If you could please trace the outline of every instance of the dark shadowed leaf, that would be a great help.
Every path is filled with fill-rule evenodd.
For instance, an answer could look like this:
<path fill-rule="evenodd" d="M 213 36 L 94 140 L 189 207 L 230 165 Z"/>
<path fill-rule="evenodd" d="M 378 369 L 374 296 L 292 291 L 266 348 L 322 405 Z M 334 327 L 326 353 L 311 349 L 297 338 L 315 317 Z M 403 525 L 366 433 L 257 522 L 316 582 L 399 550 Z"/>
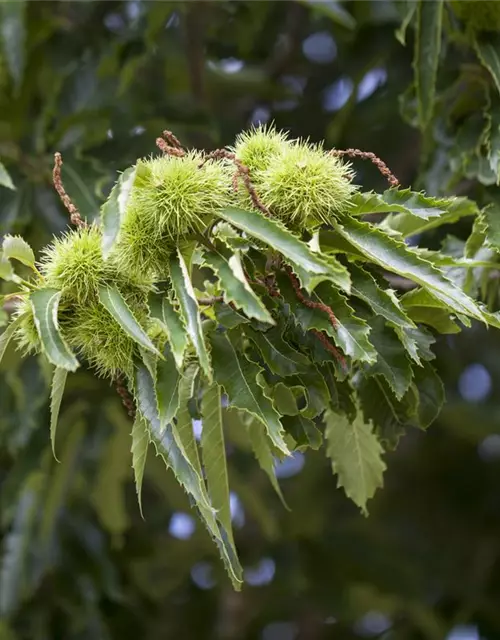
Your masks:
<path fill-rule="evenodd" d="M 258 383 L 258 378 L 262 371 L 256 364 L 251 362 L 242 354 L 238 352 L 226 334 L 218 333 L 211 333 L 210 338 L 215 380 L 223 387 L 229 398 L 229 405 L 233 407 L 250 413 L 265 426 L 268 436 L 276 447 L 285 454 L 289 453 L 283 437 L 284 433 L 279 419 L 279 415 Z"/>

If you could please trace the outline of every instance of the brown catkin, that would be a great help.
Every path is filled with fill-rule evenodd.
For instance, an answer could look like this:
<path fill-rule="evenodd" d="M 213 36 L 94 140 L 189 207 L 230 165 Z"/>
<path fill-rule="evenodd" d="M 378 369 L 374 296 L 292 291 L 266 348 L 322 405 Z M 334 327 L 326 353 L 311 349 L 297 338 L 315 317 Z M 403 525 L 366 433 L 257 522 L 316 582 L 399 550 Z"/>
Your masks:
<path fill-rule="evenodd" d="M 225 149 L 218 149 L 207 154 L 201 166 L 209 159 L 227 159 L 232 161 L 236 167 L 236 172 L 233 181 L 233 187 L 236 192 L 238 187 L 237 178 L 240 176 L 250 196 L 253 205 L 265 215 L 269 216 L 270 212 L 260 200 L 254 187 L 251 181 L 249 168 L 244 165 L 241 161 L 237 159 L 235 154 Z"/>
<path fill-rule="evenodd" d="M 345 150 L 331 150 L 329 154 L 336 157 L 340 157 L 347 156 L 352 158 L 357 157 L 369 160 L 378 168 L 380 172 L 388 181 L 391 187 L 399 187 L 399 181 L 390 170 L 386 164 L 377 156 L 371 152 L 365 152 L 358 149 L 349 148 Z"/>
<path fill-rule="evenodd" d="M 71 223 L 79 227 L 86 227 L 87 223 L 82 219 L 79 211 L 73 203 L 64 188 L 61 175 L 61 167 L 63 163 L 61 154 L 57 151 L 54 155 L 53 182 L 55 188 L 62 202 L 70 215 Z"/>

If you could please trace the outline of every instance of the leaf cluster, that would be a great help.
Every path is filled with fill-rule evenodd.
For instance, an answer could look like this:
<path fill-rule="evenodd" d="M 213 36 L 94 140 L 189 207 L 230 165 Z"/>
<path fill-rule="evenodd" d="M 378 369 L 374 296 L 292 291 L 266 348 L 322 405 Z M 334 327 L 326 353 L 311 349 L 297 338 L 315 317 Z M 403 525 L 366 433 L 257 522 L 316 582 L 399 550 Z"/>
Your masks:
<path fill-rule="evenodd" d="M 408 247 L 405 237 L 465 216 L 475 216 L 482 229 L 489 228 L 488 215 L 465 198 L 433 198 L 408 189 L 392 188 L 380 194 L 353 189 L 347 168 L 321 148 L 301 141 L 290 142 L 276 131 L 260 129 L 241 135 L 235 146 L 242 157 L 262 148 L 275 150 L 254 175 L 259 207 L 238 208 L 234 185 L 241 173 L 225 159 L 205 162 L 201 153 L 161 157 L 123 173 L 102 210 L 102 225 L 81 228 L 57 240 L 45 251 L 39 270 L 30 247 L 20 238 L 6 237 L 3 247 L 4 276 L 17 284 L 22 305 L 1 338 L 2 353 L 15 333 L 23 350 L 31 340 L 53 366 L 51 436 L 54 445 L 58 413 L 67 375 L 80 365 L 74 351 L 99 372 L 112 377 L 124 376 L 136 406 L 131 448 L 139 505 L 147 454 L 150 444 L 187 493 L 218 549 L 235 588 L 242 578 L 231 526 L 223 415 L 233 413 L 244 419 L 251 448 L 277 489 L 272 460 L 325 444 L 332 468 L 347 495 L 366 513 L 366 503 L 383 483 L 384 449 L 393 448 L 407 427 L 426 429 L 437 416 L 443 401 L 443 386 L 431 363 L 434 333 L 454 333 L 474 320 L 499 326 L 499 318 L 468 295 L 465 284 L 475 269 L 490 270 L 496 263 Z M 149 236 L 148 252 L 156 258 L 141 270 L 128 256 L 142 251 Z M 26 281 L 15 274 L 11 259 L 30 267 L 34 275 Z M 410 290 L 399 296 L 390 282 L 402 277 Z M 213 171 L 223 190 L 205 191 Z M 192 421 L 202 420 L 202 439 L 195 439 Z M 137 235 L 126 232 L 130 221 L 142 228 Z M 448 273 L 458 269 L 466 275 L 460 283 Z M 287 191 L 270 191 L 270 183 Z"/>

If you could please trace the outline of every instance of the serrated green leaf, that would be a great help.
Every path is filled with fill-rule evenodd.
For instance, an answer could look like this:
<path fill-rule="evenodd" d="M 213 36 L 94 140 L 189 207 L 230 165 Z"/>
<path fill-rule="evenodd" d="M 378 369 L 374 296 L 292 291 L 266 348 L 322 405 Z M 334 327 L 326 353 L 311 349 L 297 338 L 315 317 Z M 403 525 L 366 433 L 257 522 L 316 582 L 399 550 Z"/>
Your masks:
<path fill-rule="evenodd" d="M 325 435 L 327 442 L 327 455 L 331 459 L 333 472 L 338 475 L 338 487 L 343 487 L 347 496 L 367 515 L 366 503 L 375 493 L 378 488 L 383 486 L 383 476 L 386 466 L 382 459 L 383 450 L 376 436 L 370 423 L 366 423 L 360 410 L 352 423 L 346 416 L 337 414 L 330 410 L 326 410 L 324 418 L 325 426 Z"/>
<path fill-rule="evenodd" d="M 203 509 L 212 510 L 208 503 L 202 481 L 179 446 L 173 434 L 172 426 L 168 423 L 166 428 L 161 428 L 154 382 L 147 368 L 143 365 L 139 365 L 136 370 L 135 384 L 138 404 L 140 411 L 148 423 L 150 440 L 168 467 L 172 468 L 179 482 L 185 489 Z"/>
<path fill-rule="evenodd" d="M 400 400 L 410 386 L 412 378 L 412 368 L 399 339 L 397 337 L 394 331 L 388 326 L 383 318 L 377 317 L 371 319 L 369 323 L 372 330 L 370 334 L 370 339 L 374 346 L 377 352 L 377 359 L 375 363 L 364 368 L 365 375 L 382 375 L 386 380 L 395 394 L 397 399 Z"/>
<path fill-rule="evenodd" d="M 490 204 L 483 209 L 482 216 L 484 223 L 484 228 L 486 237 L 486 241 L 489 247 L 500 253 L 500 207 L 498 203 L 495 202 Z"/>
<path fill-rule="evenodd" d="M 0 252 L 0 278 L 7 281 L 11 281 L 15 280 L 15 274 L 11 262 L 4 256 L 3 252 Z"/>
<path fill-rule="evenodd" d="M 261 300 L 255 293 L 250 286 L 245 275 L 242 265 L 239 253 L 235 252 L 227 259 L 219 251 L 206 251 L 204 254 L 204 264 L 211 268 L 219 280 L 222 290 L 225 303 L 228 304 L 233 303 L 238 309 L 242 309 L 245 314 L 250 318 L 254 318 L 259 321 L 271 324 L 275 324 L 275 322 Z"/>
<path fill-rule="evenodd" d="M 179 312 L 176 311 L 167 295 L 165 295 L 161 298 L 154 296 L 150 296 L 150 305 L 151 315 L 162 322 L 165 328 L 171 347 L 172 351 L 178 370 L 182 372 L 185 352 L 188 344 L 188 336 L 183 324 Z"/>
<path fill-rule="evenodd" d="M 118 240 L 121 223 L 126 210 L 130 194 L 135 182 L 136 174 L 136 167 L 129 167 L 120 176 L 117 182 L 113 187 L 107 200 L 103 205 L 101 209 L 102 237 L 102 252 L 105 260 L 109 256 L 114 246 Z"/>
<path fill-rule="evenodd" d="M 11 177 L 7 171 L 4 165 L 0 161 L 0 186 L 2 186 L 12 190 L 16 190 L 16 188 L 12 181 Z"/>
<path fill-rule="evenodd" d="M 15 259 L 31 268 L 35 268 L 35 256 L 31 247 L 24 239 L 18 236 L 5 235 L 2 246 L 3 256 L 8 259 Z"/>
<path fill-rule="evenodd" d="M 202 369 L 209 380 L 213 379 L 209 355 L 206 345 L 201 320 L 199 308 L 185 261 L 179 250 L 176 257 L 172 257 L 170 261 L 170 277 L 180 308 L 181 315 L 185 324 L 187 332 L 191 342 L 195 349 Z"/>
<path fill-rule="evenodd" d="M 400 300 L 403 307 L 410 317 L 416 322 L 428 325 L 434 328 L 440 333 L 447 334 L 458 333 L 460 328 L 452 319 L 446 304 L 434 298 L 425 289 L 415 289 L 404 294 Z M 466 326 L 470 326 L 470 322 L 468 318 L 462 317 L 462 321 L 466 321 Z"/>
<path fill-rule="evenodd" d="M 50 412 L 51 416 L 50 427 L 50 437 L 53 456 L 58 461 L 55 450 L 55 442 L 59 413 L 67 377 L 67 370 L 59 367 L 56 367 L 53 375 L 51 389 L 51 395 Z"/>
<path fill-rule="evenodd" d="M 464 197 L 456 197 L 458 198 L 437 199 L 427 198 L 431 201 L 433 200 L 443 208 L 443 212 L 439 215 L 426 218 L 416 216 L 413 212 L 407 212 L 390 214 L 380 223 L 379 228 L 390 231 L 399 233 L 405 238 L 431 230 L 445 225 L 452 224 L 465 217 L 478 215 L 479 211 L 476 203 Z"/>
<path fill-rule="evenodd" d="M 352 294 L 359 298 L 369 305 L 376 315 L 380 316 L 393 323 L 402 327 L 414 327 L 415 325 L 403 310 L 399 301 L 393 291 L 389 289 L 383 290 L 381 289 L 372 275 L 357 265 L 351 264 L 349 268 L 351 274 L 352 288 Z"/>
<path fill-rule="evenodd" d="M 147 421 L 150 440 L 168 468 L 171 468 L 178 482 L 193 499 L 208 530 L 216 542 L 235 589 L 240 589 L 242 571 L 233 549 L 227 538 L 221 531 L 215 517 L 215 512 L 209 501 L 208 495 L 203 481 L 193 468 L 185 454 L 179 447 L 175 438 L 170 423 L 165 429 L 161 429 L 154 383 L 145 365 L 139 365 L 136 370 L 135 385 L 139 409 Z"/>
<path fill-rule="evenodd" d="M 352 196 L 349 211 L 350 215 L 360 215 L 380 213 L 403 213 L 415 216 L 423 220 L 427 220 L 434 217 L 438 217 L 444 213 L 454 199 L 440 199 L 427 196 L 420 192 L 415 192 L 408 189 L 392 188 L 381 194 L 373 192 L 358 192 Z"/>
<path fill-rule="evenodd" d="M 368 339 L 370 328 L 365 321 L 355 316 L 354 311 L 348 304 L 345 298 L 329 283 L 322 283 L 315 289 L 310 298 L 313 302 L 321 303 L 331 308 L 338 322 L 338 328 L 333 327 L 327 314 L 320 309 L 307 307 L 298 299 L 288 278 L 282 274 L 278 278 L 279 287 L 296 320 L 305 332 L 314 329 L 324 332 L 333 338 L 334 342 L 342 349 L 343 353 L 357 360 L 369 363 L 376 362 L 376 351 Z"/>
<path fill-rule="evenodd" d="M 3 357 L 8 346 L 12 338 L 22 321 L 22 317 L 18 317 L 9 323 L 0 336 L 0 362 L 2 361 Z"/>
<path fill-rule="evenodd" d="M 131 435 L 132 439 L 131 451 L 132 455 L 132 466 L 134 474 L 134 478 L 136 491 L 141 517 L 143 517 L 142 502 L 142 486 L 149 442 L 149 435 L 145 419 L 138 411 L 135 417 Z"/>
<path fill-rule="evenodd" d="M 26 20 L 27 2 L 24 0 L 17 0 L 13 2 L 3 0 L 0 4 L 0 32 L 2 40 L 3 50 L 9 72 L 17 89 L 19 89 L 22 83 L 25 65 L 25 52 L 27 36 L 26 26 L 25 24 Z"/>
<path fill-rule="evenodd" d="M 56 366 L 70 371 L 74 371 L 79 367 L 79 363 L 65 342 L 59 331 L 58 320 L 58 307 L 61 296 L 61 292 L 53 289 L 40 289 L 32 293 L 30 299 L 34 314 L 34 319 L 38 334 L 42 343 L 44 352 L 51 363 Z"/>
<path fill-rule="evenodd" d="M 425 130 L 433 115 L 436 92 L 436 80 L 441 46 L 443 10 L 444 0 L 434 0 L 430 2 L 423 0 L 419 0 L 417 7 L 417 19 L 414 60 L 413 64 L 417 99 L 417 108 L 420 127 Z"/>
<path fill-rule="evenodd" d="M 222 421 L 221 393 L 218 385 L 214 383 L 204 389 L 201 403 L 202 423 L 201 444 L 204 470 L 212 505 L 217 511 L 217 517 L 227 532 L 230 540 L 233 541 L 230 506 L 229 487 L 225 445 Z"/>
<path fill-rule="evenodd" d="M 158 359 L 156 355 L 150 351 L 147 350 L 140 346 L 138 348 L 142 361 L 146 366 L 154 380 L 157 376 L 157 367 Z"/>
<path fill-rule="evenodd" d="M 127 303 L 119 291 L 115 286 L 111 287 L 101 286 L 99 289 L 99 299 L 101 303 L 129 337 L 133 339 L 136 343 L 145 349 L 161 357 L 161 355 L 133 314 Z"/>
<path fill-rule="evenodd" d="M 475 39 L 474 44 L 478 56 L 483 65 L 488 69 L 499 92 L 500 92 L 500 35 L 496 32 L 486 32 L 482 31 Z"/>
<path fill-rule="evenodd" d="M 252 449 L 261 469 L 266 473 L 275 491 L 285 508 L 290 510 L 285 500 L 275 473 L 275 461 L 270 446 L 266 431 L 262 423 L 253 417 L 245 421 L 246 431 L 251 444 Z"/>
<path fill-rule="evenodd" d="M 197 373 L 197 367 L 189 367 L 179 382 L 179 408 L 176 417 L 176 421 L 172 423 L 172 431 L 177 444 L 201 480 L 203 476 L 196 440 L 195 440 L 191 414 L 189 408 L 189 404 L 194 395 L 194 385 Z"/>
<path fill-rule="evenodd" d="M 460 327 L 456 324 L 447 311 L 443 309 L 435 307 L 412 306 L 408 309 L 408 313 L 415 322 L 427 325 L 433 328 L 440 333 L 445 335 L 450 334 L 455 334 L 461 331 Z"/>
<path fill-rule="evenodd" d="M 251 362 L 243 355 L 237 351 L 227 335 L 213 332 L 210 336 L 215 379 L 219 385 L 223 387 L 229 398 L 229 405 L 251 414 L 265 426 L 269 437 L 275 446 L 285 454 L 289 453 L 288 449 L 283 438 L 283 428 L 280 422 L 279 417 L 270 400 L 264 393 L 257 380 L 262 371 L 256 364 Z"/>
<path fill-rule="evenodd" d="M 258 211 L 246 211 L 231 207 L 222 210 L 219 214 L 222 218 L 236 227 L 263 242 L 280 253 L 290 262 L 292 267 L 299 277 L 304 273 L 315 276 L 322 276 L 333 280 L 340 279 L 339 287 L 346 287 L 346 272 L 340 263 L 331 264 L 309 248 L 309 246 L 296 237 L 279 221 L 264 216 Z M 309 279 L 302 284 L 311 291 L 318 282 L 318 278 Z"/>
<path fill-rule="evenodd" d="M 157 371 L 156 390 L 159 412 L 161 429 L 164 429 L 168 423 L 171 423 L 179 408 L 179 385 L 181 381 L 181 375 L 178 370 L 169 345 L 166 345 L 164 352 L 164 360 L 159 361 L 157 365 Z"/>
<path fill-rule="evenodd" d="M 286 342 L 284 341 L 281 328 L 273 328 L 265 332 L 255 330 L 250 326 L 244 326 L 244 333 L 254 342 L 270 370 L 277 375 L 284 377 L 307 371 L 309 364 L 308 358 L 304 355 L 298 352 Z"/>
<path fill-rule="evenodd" d="M 343 225 L 336 223 L 335 227 L 342 236 L 352 244 L 370 260 L 386 269 L 416 282 L 426 289 L 434 297 L 448 306 L 450 310 L 484 321 L 484 317 L 472 299 L 451 283 L 435 266 L 419 257 L 403 243 L 369 224 L 353 219 L 343 219 Z"/>
<path fill-rule="evenodd" d="M 426 330 L 422 327 L 401 327 L 391 324 L 403 346 L 413 361 L 420 365 L 422 357 L 425 360 L 432 359 L 435 357 L 429 347 L 435 342 L 435 338 Z"/>

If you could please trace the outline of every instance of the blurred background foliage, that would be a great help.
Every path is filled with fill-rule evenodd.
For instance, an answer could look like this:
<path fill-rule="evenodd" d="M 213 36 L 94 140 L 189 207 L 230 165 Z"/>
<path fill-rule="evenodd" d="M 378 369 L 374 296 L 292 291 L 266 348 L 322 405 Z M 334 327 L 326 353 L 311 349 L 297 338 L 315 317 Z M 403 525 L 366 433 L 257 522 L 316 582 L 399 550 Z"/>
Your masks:
<path fill-rule="evenodd" d="M 304 640 L 366 638 L 477 640 L 500 638 L 500 397 L 499 332 L 476 326 L 437 344 L 437 365 L 447 387 L 447 402 L 440 418 L 428 433 L 410 432 L 389 456 L 384 488 L 371 503 L 371 516 L 365 520 L 336 487 L 324 454 L 298 454 L 277 467 L 288 512 L 238 439 L 238 425 L 228 423 L 232 512 L 247 585 L 234 594 L 210 542 L 175 481 L 155 459 L 147 466 L 143 499 L 145 521 L 141 519 L 135 500 L 129 448 L 130 422 L 114 389 L 82 371 L 72 377 L 66 392 L 58 438 L 58 464 L 51 454 L 48 429 L 48 372 L 39 358 L 23 360 L 11 349 L 0 366 L 0 640 L 215 639 Z M 173 130 L 187 146 L 214 148 L 232 143 L 237 132 L 253 123 L 274 121 L 278 127 L 337 148 L 357 147 L 381 155 L 405 186 L 425 188 L 434 195 L 464 193 L 497 213 L 500 136 L 500 46 L 498 32 L 482 33 L 448 3 L 384 0 L 313 1 L 157 1 L 0 2 L 0 233 L 21 233 L 37 250 L 68 226 L 67 217 L 50 185 L 53 151 L 63 152 L 65 187 L 86 217 L 95 217 L 119 171 L 155 151 L 154 140 L 164 127 Z M 468 236 L 470 220 L 413 239 L 431 247 Z M 440 6 L 442 29 L 429 48 L 421 50 L 421 26 L 431 5 Z M 366 189 L 385 187 L 373 166 L 356 163 L 357 179 Z M 496 273 L 484 289 L 490 303 L 496 302 L 498 281 Z M 474 12 L 495 11 L 495 2 L 475 2 Z M 8 308 L 0 311 L 0 323 L 7 319 Z"/>

